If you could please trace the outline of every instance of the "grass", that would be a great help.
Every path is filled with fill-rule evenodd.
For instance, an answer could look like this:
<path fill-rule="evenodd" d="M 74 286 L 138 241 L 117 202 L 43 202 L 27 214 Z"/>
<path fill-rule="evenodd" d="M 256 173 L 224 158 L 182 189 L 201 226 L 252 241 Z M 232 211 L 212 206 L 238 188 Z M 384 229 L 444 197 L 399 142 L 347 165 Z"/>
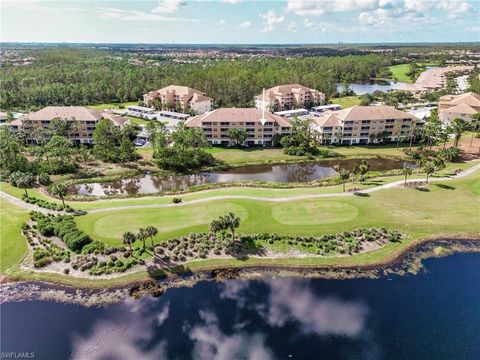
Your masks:
<path fill-rule="evenodd" d="M 399 82 L 412 83 L 412 81 L 408 75 L 406 74 L 409 72 L 410 68 L 410 64 L 401 64 L 397 65 L 389 66 L 389 70 L 392 74 L 393 79 Z"/>
<path fill-rule="evenodd" d="M 478 228 L 478 216 L 479 200 L 478 196 L 479 180 L 478 175 L 474 174 L 467 177 L 449 182 L 446 188 L 433 183 L 426 192 L 410 189 L 388 189 L 373 193 L 368 197 L 354 197 L 317 199 L 280 203 L 246 200 L 242 199 L 210 201 L 207 205 L 199 204 L 170 208 L 148 209 L 133 209 L 90 214 L 78 218 L 77 222 L 80 228 L 95 238 L 111 245 L 120 244 L 121 234 L 126 231 L 133 231 L 151 224 L 158 226 L 160 230 L 157 240 L 163 240 L 199 231 L 207 231 L 210 220 L 220 214 L 233 211 L 243 219 L 239 231 L 245 233 L 268 232 L 296 235 L 319 235 L 361 227 L 385 226 L 397 229 L 417 236 L 431 234 L 469 232 L 476 232 Z"/>
<path fill-rule="evenodd" d="M 351 107 L 356 105 L 360 105 L 360 96 L 344 96 L 346 97 L 334 98 L 330 99 L 331 104 L 337 104 L 341 106 L 342 108 L 346 108 Z"/>
<path fill-rule="evenodd" d="M 134 101 L 130 102 L 112 103 L 95 104 L 93 105 L 88 105 L 88 107 L 98 110 L 113 109 L 120 109 L 122 106 L 122 109 L 132 105 L 138 105 L 138 101 Z"/>
<path fill-rule="evenodd" d="M 17 207 L 11 204 L 4 199 L 0 199 L 0 216 L 1 220 L 0 233 L 0 271 L 2 274 L 10 268 L 20 263 L 27 253 L 27 244 L 26 239 L 20 234 L 20 225 L 28 219 L 28 211 Z"/>

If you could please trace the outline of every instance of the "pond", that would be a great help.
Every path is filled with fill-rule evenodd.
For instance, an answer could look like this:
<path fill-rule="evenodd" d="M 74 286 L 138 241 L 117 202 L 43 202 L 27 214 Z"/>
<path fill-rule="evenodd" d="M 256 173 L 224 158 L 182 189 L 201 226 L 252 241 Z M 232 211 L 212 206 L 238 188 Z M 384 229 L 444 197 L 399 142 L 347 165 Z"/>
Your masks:
<path fill-rule="evenodd" d="M 218 182 L 233 182 L 249 180 L 255 180 L 282 183 L 293 182 L 305 182 L 335 176 L 340 168 L 350 169 L 361 160 L 326 160 L 313 163 L 302 163 L 279 165 L 261 165 L 238 167 L 228 171 L 206 172 L 189 175 L 178 175 L 158 176 L 147 174 L 141 177 L 131 178 L 102 183 L 75 184 L 69 187 L 69 195 L 96 196 L 121 195 L 150 194 L 165 191 L 171 191 L 184 190 L 192 186 Z M 389 170 L 402 168 L 406 165 L 405 161 L 382 158 L 375 158 L 368 161 L 370 170 Z"/>
<path fill-rule="evenodd" d="M 356 95 L 371 94 L 376 91 L 387 92 L 391 90 L 397 90 L 402 89 L 402 86 L 406 84 L 402 82 L 384 81 L 377 80 L 373 80 L 365 83 L 353 83 L 349 84 L 349 88 L 354 91 Z M 344 86 L 340 83 L 336 83 L 337 91 L 342 93 L 344 90 Z"/>
<path fill-rule="evenodd" d="M 102 308 L 42 301 L 8 302 L 2 304 L 1 329 L 2 354 L 13 352 L 32 352 L 37 359 L 184 359 L 190 358 L 219 359 L 428 359 L 480 359 L 480 253 L 471 253 L 426 260 L 425 269 L 416 275 L 392 276 L 376 279 L 325 280 L 321 279 L 283 278 L 257 280 L 230 280 L 225 282 L 205 281 L 190 287 L 169 289 L 159 298 L 146 297 L 139 300 L 126 299 L 122 302 Z"/>

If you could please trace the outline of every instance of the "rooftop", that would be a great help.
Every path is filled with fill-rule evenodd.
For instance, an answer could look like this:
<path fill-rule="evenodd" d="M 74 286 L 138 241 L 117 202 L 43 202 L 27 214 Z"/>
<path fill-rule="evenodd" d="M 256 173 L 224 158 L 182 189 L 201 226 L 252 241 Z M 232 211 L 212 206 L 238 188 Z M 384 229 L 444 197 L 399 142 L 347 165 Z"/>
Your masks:
<path fill-rule="evenodd" d="M 255 108 L 221 108 L 199 115 L 192 117 L 187 120 L 186 125 L 191 126 L 201 126 L 203 121 L 210 122 L 261 122 L 262 116 L 262 111 Z M 291 127 L 290 123 L 284 118 L 269 112 L 265 112 L 265 119 L 275 123 L 279 126 L 286 127 Z"/>

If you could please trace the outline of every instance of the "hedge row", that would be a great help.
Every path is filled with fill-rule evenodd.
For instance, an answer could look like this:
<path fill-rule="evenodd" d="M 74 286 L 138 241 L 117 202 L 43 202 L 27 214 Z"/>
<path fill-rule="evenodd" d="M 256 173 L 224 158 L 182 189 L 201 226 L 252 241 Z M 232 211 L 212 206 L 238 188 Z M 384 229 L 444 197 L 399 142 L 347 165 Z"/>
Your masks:
<path fill-rule="evenodd" d="M 64 208 L 62 204 L 53 203 L 45 200 L 44 200 L 33 197 L 27 196 L 23 193 L 22 200 L 25 202 L 30 204 L 34 204 L 42 208 L 59 211 L 73 212 L 75 211 L 71 206 L 67 205 L 66 204 Z"/>

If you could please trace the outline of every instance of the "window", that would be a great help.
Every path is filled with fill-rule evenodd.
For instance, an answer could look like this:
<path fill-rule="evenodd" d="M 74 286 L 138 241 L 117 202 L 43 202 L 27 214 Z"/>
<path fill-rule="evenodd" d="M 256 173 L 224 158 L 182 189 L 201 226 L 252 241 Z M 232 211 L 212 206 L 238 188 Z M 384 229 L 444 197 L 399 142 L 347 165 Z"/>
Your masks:
<path fill-rule="evenodd" d="M 368 126 L 363 126 L 362 125 L 361 130 L 368 130 L 371 128 Z"/>
<path fill-rule="evenodd" d="M 223 126 L 227 126 L 231 124 L 228 122 L 221 122 L 220 125 Z"/>
<path fill-rule="evenodd" d="M 386 123 L 393 123 L 396 121 L 393 119 L 388 119 L 387 118 Z"/>
<path fill-rule="evenodd" d="M 364 124 L 370 124 L 371 121 L 369 120 L 362 120 L 361 123 Z"/>
<path fill-rule="evenodd" d="M 347 125 L 352 125 L 355 123 L 352 121 L 345 121 L 344 124 Z"/>
<path fill-rule="evenodd" d="M 204 126 L 209 126 L 213 124 L 210 122 L 202 122 L 203 127 Z"/>

